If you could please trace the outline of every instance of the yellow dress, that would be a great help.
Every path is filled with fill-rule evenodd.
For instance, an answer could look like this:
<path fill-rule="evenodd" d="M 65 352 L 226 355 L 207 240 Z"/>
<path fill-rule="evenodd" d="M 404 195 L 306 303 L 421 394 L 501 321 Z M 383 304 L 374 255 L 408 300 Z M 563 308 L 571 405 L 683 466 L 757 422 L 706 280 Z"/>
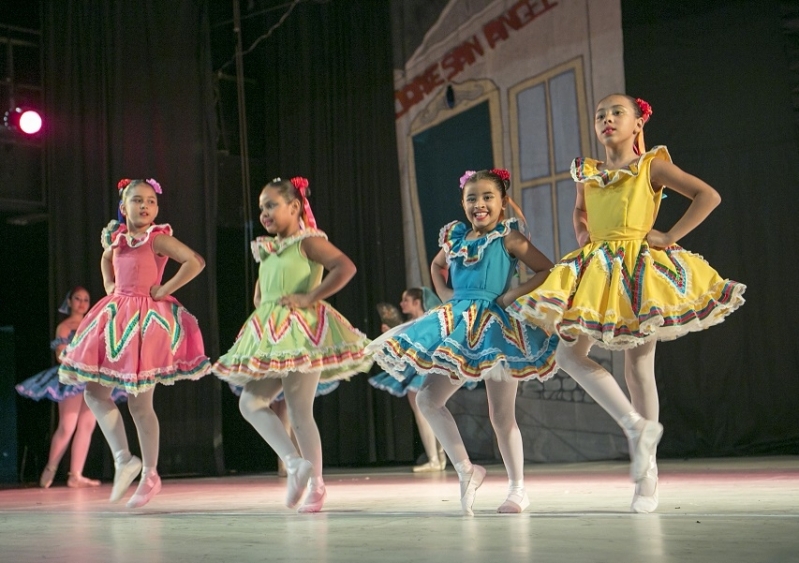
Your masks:
<path fill-rule="evenodd" d="M 565 345 L 573 344 L 578 336 L 587 335 L 605 348 L 620 349 L 635 347 L 649 340 L 672 340 L 689 332 L 701 330 L 718 323 L 744 303 L 745 285 L 723 278 L 701 257 L 675 244 L 663 249 L 650 248 L 645 237 L 653 227 L 663 194 L 650 185 L 650 164 L 655 157 L 671 162 L 667 148 L 658 146 L 643 154 L 637 162 L 624 169 L 599 170 L 600 162 L 592 159 L 575 159 L 570 170 L 575 181 L 583 183 L 590 243 L 560 259 L 539 288 L 515 301 L 508 310 L 512 316 L 558 334 Z"/>

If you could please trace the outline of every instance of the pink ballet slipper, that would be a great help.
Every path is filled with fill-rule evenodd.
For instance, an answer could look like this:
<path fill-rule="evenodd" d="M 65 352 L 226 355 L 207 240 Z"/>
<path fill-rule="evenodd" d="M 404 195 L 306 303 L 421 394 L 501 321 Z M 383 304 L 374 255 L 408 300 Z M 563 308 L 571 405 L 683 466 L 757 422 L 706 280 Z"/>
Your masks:
<path fill-rule="evenodd" d="M 110 498 L 110 502 L 116 502 L 120 500 L 141 470 L 142 466 L 141 460 L 136 456 L 131 456 L 128 461 L 120 464 L 115 463 L 115 475 Z"/>
<path fill-rule="evenodd" d="M 80 474 L 74 474 L 70 473 L 67 482 L 67 486 L 71 488 L 89 488 L 98 487 L 102 484 L 99 480 L 91 479 L 87 478 Z"/>
<path fill-rule="evenodd" d="M 631 512 L 638 513 L 650 513 L 656 510 L 659 504 L 658 491 L 658 470 L 655 457 L 651 456 L 649 466 L 643 479 L 636 483 L 635 493 L 631 505 Z M 649 481 L 650 483 L 654 482 L 654 486 L 651 494 L 646 495 L 641 493 L 645 481 Z"/>
<path fill-rule="evenodd" d="M 39 483 L 40 488 L 48 488 L 51 486 L 57 471 L 57 467 L 53 468 L 49 466 L 46 466 L 43 471 L 40 478 Z"/>
<path fill-rule="evenodd" d="M 298 513 L 315 513 L 320 512 L 326 499 L 326 488 L 323 484 L 321 487 L 310 490 L 307 495 L 303 503 L 298 510 Z"/>
<path fill-rule="evenodd" d="M 522 488 L 511 488 L 505 501 L 498 507 L 497 512 L 506 514 L 523 512 L 530 504 L 530 502 L 525 490 Z"/>
<path fill-rule="evenodd" d="M 462 476 L 467 478 L 461 481 L 461 504 L 464 515 L 469 516 L 474 516 L 472 508 L 476 495 L 476 491 L 481 485 L 485 477 L 486 471 L 482 466 L 477 465 L 473 465 L 473 470 L 470 474 Z"/>
<path fill-rule="evenodd" d="M 127 508 L 139 508 L 145 505 L 156 495 L 161 491 L 161 479 L 157 473 L 152 472 L 141 478 L 136 491 L 126 505 Z"/>

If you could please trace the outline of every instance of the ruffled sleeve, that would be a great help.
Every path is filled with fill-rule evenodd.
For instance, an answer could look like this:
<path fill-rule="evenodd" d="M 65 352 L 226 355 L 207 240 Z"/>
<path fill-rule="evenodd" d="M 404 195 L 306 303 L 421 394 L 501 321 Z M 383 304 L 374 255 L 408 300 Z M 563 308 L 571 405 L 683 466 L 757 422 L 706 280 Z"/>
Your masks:
<path fill-rule="evenodd" d="M 671 162 L 671 157 L 666 147 L 660 145 L 652 148 L 641 155 L 637 161 L 624 168 L 612 170 L 600 169 L 602 162 L 591 158 L 575 158 L 571 166 L 571 175 L 575 182 L 585 183 L 592 182 L 601 187 L 607 187 L 626 177 L 637 176 L 642 169 L 648 166 L 651 161 L 656 158 Z"/>
<path fill-rule="evenodd" d="M 125 224 L 113 220 L 103 230 L 101 234 L 101 242 L 104 249 L 114 248 L 119 246 L 123 240 L 130 248 L 135 248 L 144 244 L 161 234 L 172 235 L 173 231 L 170 224 L 152 225 L 139 237 L 134 237 L 130 235 Z"/>
<path fill-rule="evenodd" d="M 50 349 L 54 351 L 56 350 L 58 346 L 67 345 L 70 343 L 74 335 L 74 330 L 66 337 L 58 337 L 54 339 L 50 342 Z"/>
<path fill-rule="evenodd" d="M 454 222 L 447 225 L 441 230 L 439 243 L 445 252 L 448 265 L 455 259 L 461 259 L 464 266 L 470 266 L 479 262 L 482 258 L 485 250 L 493 240 L 507 236 L 513 230 L 519 230 L 516 218 L 509 218 L 498 223 L 494 230 L 482 237 L 475 239 L 465 239 L 469 230 L 463 222 Z"/>
<path fill-rule="evenodd" d="M 302 229 L 292 236 L 282 239 L 277 237 L 261 236 L 251 242 L 251 248 L 255 261 L 259 263 L 266 259 L 269 254 L 279 254 L 287 248 L 295 243 L 310 237 L 320 237 L 327 240 L 327 235 L 322 230 L 307 228 L 309 229 Z"/>

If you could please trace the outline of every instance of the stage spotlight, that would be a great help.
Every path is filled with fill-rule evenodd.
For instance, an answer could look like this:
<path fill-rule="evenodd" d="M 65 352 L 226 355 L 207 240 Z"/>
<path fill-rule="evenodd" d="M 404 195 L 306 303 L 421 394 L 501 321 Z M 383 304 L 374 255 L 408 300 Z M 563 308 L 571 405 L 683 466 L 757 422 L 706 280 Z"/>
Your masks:
<path fill-rule="evenodd" d="M 4 120 L 6 127 L 12 130 L 19 131 L 27 135 L 34 135 L 40 132 L 42 128 L 43 122 L 41 115 L 35 110 L 28 108 L 20 108 L 18 107 L 6 112 Z"/>

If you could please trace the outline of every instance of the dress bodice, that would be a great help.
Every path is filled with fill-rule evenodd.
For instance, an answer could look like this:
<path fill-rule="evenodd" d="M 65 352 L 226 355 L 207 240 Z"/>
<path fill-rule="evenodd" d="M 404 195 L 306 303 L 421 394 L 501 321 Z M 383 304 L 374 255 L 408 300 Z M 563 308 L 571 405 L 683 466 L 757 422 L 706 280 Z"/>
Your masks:
<path fill-rule="evenodd" d="M 493 301 L 508 289 L 517 260 L 509 255 L 504 244 L 504 239 L 516 225 L 515 218 L 499 222 L 493 231 L 479 238 L 473 239 L 465 238 L 470 230 L 464 223 L 456 221 L 447 225 L 441 230 L 440 243 L 445 252 L 450 271 L 451 282 L 454 292 L 453 299 L 485 299 Z"/>
<path fill-rule="evenodd" d="M 638 161 L 625 168 L 610 170 L 601 169 L 602 162 L 588 158 L 578 158 L 573 161 L 571 171 L 574 181 L 583 183 L 585 202 L 587 213 L 587 227 L 592 241 L 611 240 L 642 240 L 652 228 L 656 219 L 662 197 L 662 190 L 653 190 L 650 181 L 650 169 L 652 160 L 657 158 L 672 162 L 666 147 L 656 146 L 639 157 Z"/>
<path fill-rule="evenodd" d="M 259 264 L 259 286 L 262 302 L 274 301 L 283 296 L 294 293 L 308 293 L 321 283 L 323 272 L 323 266 L 308 259 L 302 252 L 301 241 L 309 237 L 315 236 L 327 238 L 323 232 L 315 229 L 305 229 L 294 235 L 281 240 L 274 237 L 258 237 L 252 244 L 252 250 L 256 260 Z"/>
<path fill-rule="evenodd" d="M 164 269 L 168 258 L 157 254 L 152 247 L 156 237 L 161 234 L 172 235 L 172 230 L 168 224 L 162 225 L 151 225 L 143 235 L 136 237 L 130 235 L 123 224 L 107 236 L 104 230 L 103 246 L 113 248 L 113 265 L 115 285 L 115 294 L 128 296 L 149 297 L 151 288 L 161 283 Z"/>

